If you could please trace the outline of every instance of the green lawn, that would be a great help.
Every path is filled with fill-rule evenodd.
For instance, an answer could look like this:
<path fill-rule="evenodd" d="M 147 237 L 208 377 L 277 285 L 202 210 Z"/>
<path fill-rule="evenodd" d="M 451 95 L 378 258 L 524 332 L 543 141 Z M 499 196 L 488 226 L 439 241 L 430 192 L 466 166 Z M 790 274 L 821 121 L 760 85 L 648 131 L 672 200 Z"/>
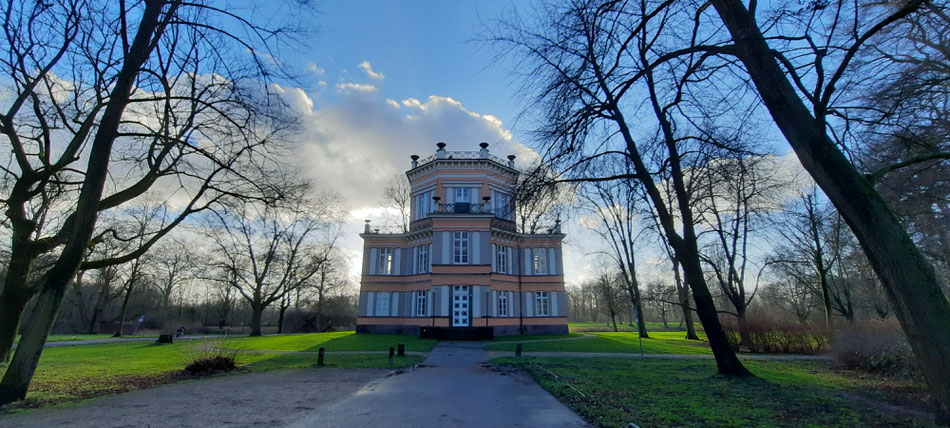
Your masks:
<path fill-rule="evenodd" d="M 48 336 L 47 342 L 77 341 L 80 340 L 102 339 L 111 337 L 113 336 L 110 334 L 53 334 Z M 20 341 L 20 335 L 17 335 L 15 339 L 15 343 Z"/>
<path fill-rule="evenodd" d="M 50 404 L 144 388 L 188 378 L 182 371 L 185 365 L 214 345 L 223 348 L 237 348 L 250 350 L 309 351 L 323 346 L 329 350 L 384 350 L 388 350 L 388 344 L 406 343 L 407 349 L 426 351 L 434 345 L 435 341 L 421 341 L 416 337 L 355 334 L 350 332 L 216 340 L 182 340 L 169 345 L 155 345 L 150 342 L 131 342 L 46 348 L 39 364 L 25 404 L 29 406 Z M 317 357 L 313 352 L 301 353 L 238 353 L 237 359 L 244 372 L 291 368 L 314 367 Z M 388 355 L 354 354 L 341 355 L 326 354 L 325 366 L 341 368 L 398 368 L 409 367 L 422 361 L 424 357 L 416 356 L 397 357 L 392 367 L 388 363 Z"/>
<path fill-rule="evenodd" d="M 564 339 L 573 338 L 582 336 L 582 333 L 571 333 L 567 334 L 560 334 L 538 335 L 527 335 L 505 336 L 498 336 L 486 341 L 487 342 L 501 343 L 504 342 L 517 342 L 541 340 Z"/>
<path fill-rule="evenodd" d="M 437 341 L 433 339 L 421 339 L 415 336 L 370 334 L 356 334 L 352 331 L 326 333 L 274 336 L 229 338 L 225 340 L 225 347 L 235 349 L 269 350 L 284 351 L 317 351 L 322 346 L 328 351 L 388 351 L 389 347 L 396 348 L 398 344 L 405 344 L 406 350 L 428 352 L 434 347 Z"/>
<path fill-rule="evenodd" d="M 523 352 L 593 352 L 616 353 L 640 353 L 640 346 L 637 333 L 625 332 L 599 332 L 595 333 L 586 333 L 595 337 L 572 340 L 541 342 L 526 342 L 523 346 Z M 643 353 L 656 354 L 712 354 L 706 341 L 686 340 L 681 332 L 650 332 L 650 338 L 642 339 Z M 498 343 L 486 345 L 485 349 L 491 351 L 515 351 L 515 343 Z"/>
<path fill-rule="evenodd" d="M 613 332 L 613 325 L 602 322 L 572 322 L 568 324 L 570 332 Z M 685 332 L 685 324 L 681 328 L 678 322 L 670 322 L 665 327 L 662 322 L 646 322 L 646 328 L 649 334 L 655 331 L 680 331 Z M 634 332 L 638 330 L 636 324 L 631 325 L 628 321 L 621 322 L 618 320 L 617 326 L 619 331 L 624 332 Z M 696 327 L 701 329 L 701 325 L 697 322 Z"/>
<path fill-rule="evenodd" d="M 589 420 L 606 427 L 625 427 L 632 422 L 642 427 L 659 426 L 703 427 L 712 426 L 927 426 L 930 421 L 882 407 L 881 403 L 874 400 L 882 395 L 880 379 L 874 380 L 835 372 L 827 362 L 803 361 L 743 361 L 758 378 L 734 379 L 716 375 L 715 361 L 699 359 L 679 360 L 639 360 L 599 358 L 502 358 L 491 360 L 492 365 L 514 365 L 525 369 L 546 389 L 567 405 Z M 888 388 L 911 388 L 922 389 L 921 385 L 896 385 L 892 383 Z M 568 384 L 587 396 L 582 396 Z"/>

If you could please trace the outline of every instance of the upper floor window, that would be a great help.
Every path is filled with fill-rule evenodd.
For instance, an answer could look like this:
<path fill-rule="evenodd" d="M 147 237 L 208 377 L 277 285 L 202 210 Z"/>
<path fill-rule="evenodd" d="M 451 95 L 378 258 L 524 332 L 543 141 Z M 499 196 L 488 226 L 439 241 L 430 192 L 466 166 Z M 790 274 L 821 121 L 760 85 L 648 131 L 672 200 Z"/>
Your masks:
<path fill-rule="evenodd" d="M 508 251 L 507 247 L 502 246 L 498 245 L 496 253 L 496 272 L 503 273 L 508 273 Z"/>
<path fill-rule="evenodd" d="M 471 202 L 470 188 L 465 187 L 460 187 L 455 189 L 455 202 L 458 203 Z"/>
<path fill-rule="evenodd" d="M 377 264 L 377 274 L 383 275 L 387 275 L 392 274 L 392 248 L 381 248 L 379 250 Z"/>
<path fill-rule="evenodd" d="M 417 273 L 424 273 L 429 272 L 429 260 L 428 245 L 423 245 L 418 248 L 417 269 Z"/>
<path fill-rule="evenodd" d="M 549 316 L 550 314 L 549 302 L 548 291 L 536 292 L 536 316 Z"/>
<path fill-rule="evenodd" d="M 453 260 L 454 264 L 469 264 L 469 232 L 463 232 L 459 231 L 454 233 L 453 248 L 454 249 L 453 256 Z"/>
<path fill-rule="evenodd" d="M 492 191 L 492 208 L 496 217 L 512 220 L 511 196 L 502 192 Z"/>
<path fill-rule="evenodd" d="M 414 199 L 414 219 L 418 220 L 427 217 L 430 212 L 432 212 L 432 191 L 428 191 L 415 196 Z"/>
<path fill-rule="evenodd" d="M 533 251 L 533 261 L 534 273 L 539 275 L 547 273 L 547 258 L 546 249 L 542 248 L 535 248 Z"/>

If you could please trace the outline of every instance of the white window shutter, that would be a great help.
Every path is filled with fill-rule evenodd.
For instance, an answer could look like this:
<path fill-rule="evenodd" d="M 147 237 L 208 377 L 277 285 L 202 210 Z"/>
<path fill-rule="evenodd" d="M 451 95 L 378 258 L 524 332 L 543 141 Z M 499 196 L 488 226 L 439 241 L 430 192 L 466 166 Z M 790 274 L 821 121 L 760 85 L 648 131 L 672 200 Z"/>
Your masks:
<path fill-rule="evenodd" d="M 497 270 L 496 266 L 497 256 L 496 244 L 491 244 L 490 255 L 491 253 L 491 272 L 496 272 Z"/>
<path fill-rule="evenodd" d="M 555 275 L 558 273 L 558 268 L 556 264 L 555 250 L 552 248 L 547 248 L 548 270 L 548 274 Z"/>
<path fill-rule="evenodd" d="M 549 300 L 549 312 L 550 316 L 558 316 L 558 304 L 557 306 L 558 298 L 558 292 L 549 292 L 550 299 Z"/>
<path fill-rule="evenodd" d="M 370 250 L 370 265 L 369 274 L 373 275 L 377 274 L 378 258 L 378 249 L 374 248 Z"/>
<path fill-rule="evenodd" d="M 418 264 L 419 254 L 419 247 L 417 246 L 412 248 L 412 274 L 416 274 L 420 272 L 420 268 Z"/>

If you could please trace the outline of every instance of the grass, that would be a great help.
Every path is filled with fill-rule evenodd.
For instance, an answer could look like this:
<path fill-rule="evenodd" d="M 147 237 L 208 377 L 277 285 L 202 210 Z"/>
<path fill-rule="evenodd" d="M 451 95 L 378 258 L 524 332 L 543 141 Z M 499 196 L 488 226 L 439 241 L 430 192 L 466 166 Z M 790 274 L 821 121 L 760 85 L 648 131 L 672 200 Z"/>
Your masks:
<path fill-rule="evenodd" d="M 207 348 L 210 341 L 224 348 L 263 351 L 285 351 L 272 353 L 239 353 L 237 358 L 245 373 L 278 369 L 314 367 L 316 362 L 315 351 L 321 346 L 331 350 L 374 351 L 386 350 L 397 343 L 405 343 L 408 350 L 428 351 L 436 341 L 403 336 L 356 335 L 352 332 L 338 332 L 300 335 L 203 341 L 199 340 L 178 341 L 168 345 L 155 345 L 150 342 L 125 342 L 45 348 L 26 399 L 19 407 L 35 407 L 145 388 L 189 378 L 182 371 L 185 365 L 199 355 L 200 349 Z M 405 368 L 421 362 L 424 357 L 416 356 L 397 357 L 391 367 L 388 363 L 388 354 L 330 354 L 325 357 L 326 366 L 337 368 Z M 286 351 L 312 351 L 305 353 L 286 353 Z"/>
<path fill-rule="evenodd" d="M 581 337 L 582 333 L 568 333 L 570 334 L 528 335 L 504 336 L 498 336 L 485 341 L 487 343 L 522 342 L 527 341 L 562 339 Z"/>
<path fill-rule="evenodd" d="M 581 352 L 604 353 L 640 353 L 640 345 L 637 334 L 625 332 L 616 333 L 612 332 L 589 333 L 593 337 L 571 340 L 529 343 L 524 343 L 523 352 Z M 643 353 L 656 354 L 712 354 L 705 341 L 686 340 L 681 332 L 650 332 L 650 338 L 642 339 Z M 486 345 L 485 349 L 491 351 L 515 351 L 515 343 L 498 343 Z"/>
<path fill-rule="evenodd" d="M 602 358 L 503 358 L 490 360 L 493 365 L 513 365 L 525 369 L 546 389 L 595 425 L 625 427 L 631 422 L 641 426 L 675 426 L 690 427 L 715 426 L 928 426 L 930 421 L 913 412 L 899 412 L 876 401 L 883 387 L 903 387 L 907 385 L 882 385 L 877 381 L 834 371 L 828 362 L 804 361 L 745 361 L 746 366 L 759 377 L 738 379 L 718 376 L 714 361 L 700 359 L 678 360 L 637 360 Z"/>
<path fill-rule="evenodd" d="M 605 322 L 572 322 L 568 324 L 569 331 L 582 333 L 587 332 L 613 332 L 613 325 Z M 647 331 L 652 334 L 655 331 L 680 331 L 685 332 L 685 323 L 681 328 L 678 322 L 670 322 L 665 327 L 662 322 L 645 322 Z M 620 332 L 636 332 L 637 328 L 636 324 L 632 324 L 618 320 L 617 327 Z M 701 329 L 701 325 L 697 322 L 696 327 Z"/>
<path fill-rule="evenodd" d="M 415 351 L 428 352 L 434 347 L 437 341 L 433 339 L 422 339 L 413 336 L 370 334 L 356 334 L 352 331 L 326 333 L 274 336 L 231 338 L 227 339 L 224 346 L 231 349 L 290 351 L 317 351 L 322 346 L 328 351 L 388 351 L 389 347 L 396 348 L 398 344 L 405 344 L 406 351 Z"/>
<path fill-rule="evenodd" d="M 82 340 L 103 339 L 112 337 L 112 334 L 53 334 L 48 336 L 47 342 L 77 341 Z M 17 335 L 15 339 L 15 343 L 19 342 L 20 338 L 20 335 Z"/>

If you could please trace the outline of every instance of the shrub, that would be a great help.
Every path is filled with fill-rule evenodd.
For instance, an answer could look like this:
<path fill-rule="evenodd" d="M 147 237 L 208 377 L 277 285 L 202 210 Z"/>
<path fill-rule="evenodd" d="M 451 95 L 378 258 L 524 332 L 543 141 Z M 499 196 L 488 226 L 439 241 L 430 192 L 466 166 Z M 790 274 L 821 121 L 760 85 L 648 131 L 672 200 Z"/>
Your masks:
<path fill-rule="evenodd" d="M 843 368 L 858 370 L 886 376 L 907 379 L 919 377 L 919 368 L 908 343 L 900 328 L 893 323 L 881 322 L 877 321 L 847 326 L 836 331 L 832 341 L 832 355 L 836 363 Z"/>
<path fill-rule="evenodd" d="M 185 370 L 189 372 L 197 374 L 214 372 L 219 371 L 230 371 L 236 369 L 236 363 L 234 357 L 223 356 L 219 355 L 214 357 L 200 358 L 195 360 L 186 366 Z"/>
<path fill-rule="evenodd" d="M 774 320 L 757 317 L 749 317 L 747 321 L 747 329 L 750 341 L 749 351 L 757 353 L 810 354 L 819 354 L 826 350 L 829 340 L 829 334 L 825 328 L 811 324 L 805 325 L 795 322 Z M 737 322 L 733 319 L 722 323 L 731 345 L 738 350 L 740 346 L 740 333 Z"/>
<path fill-rule="evenodd" d="M 194 374 L 200 374 L 224 371 L 231 371 L 237 368 L 237 351 L 222 348 L 219 343 L 209 342 L 195 347 L 195 355 L 190 362 L 186 365 L 185 370 Z"/>

